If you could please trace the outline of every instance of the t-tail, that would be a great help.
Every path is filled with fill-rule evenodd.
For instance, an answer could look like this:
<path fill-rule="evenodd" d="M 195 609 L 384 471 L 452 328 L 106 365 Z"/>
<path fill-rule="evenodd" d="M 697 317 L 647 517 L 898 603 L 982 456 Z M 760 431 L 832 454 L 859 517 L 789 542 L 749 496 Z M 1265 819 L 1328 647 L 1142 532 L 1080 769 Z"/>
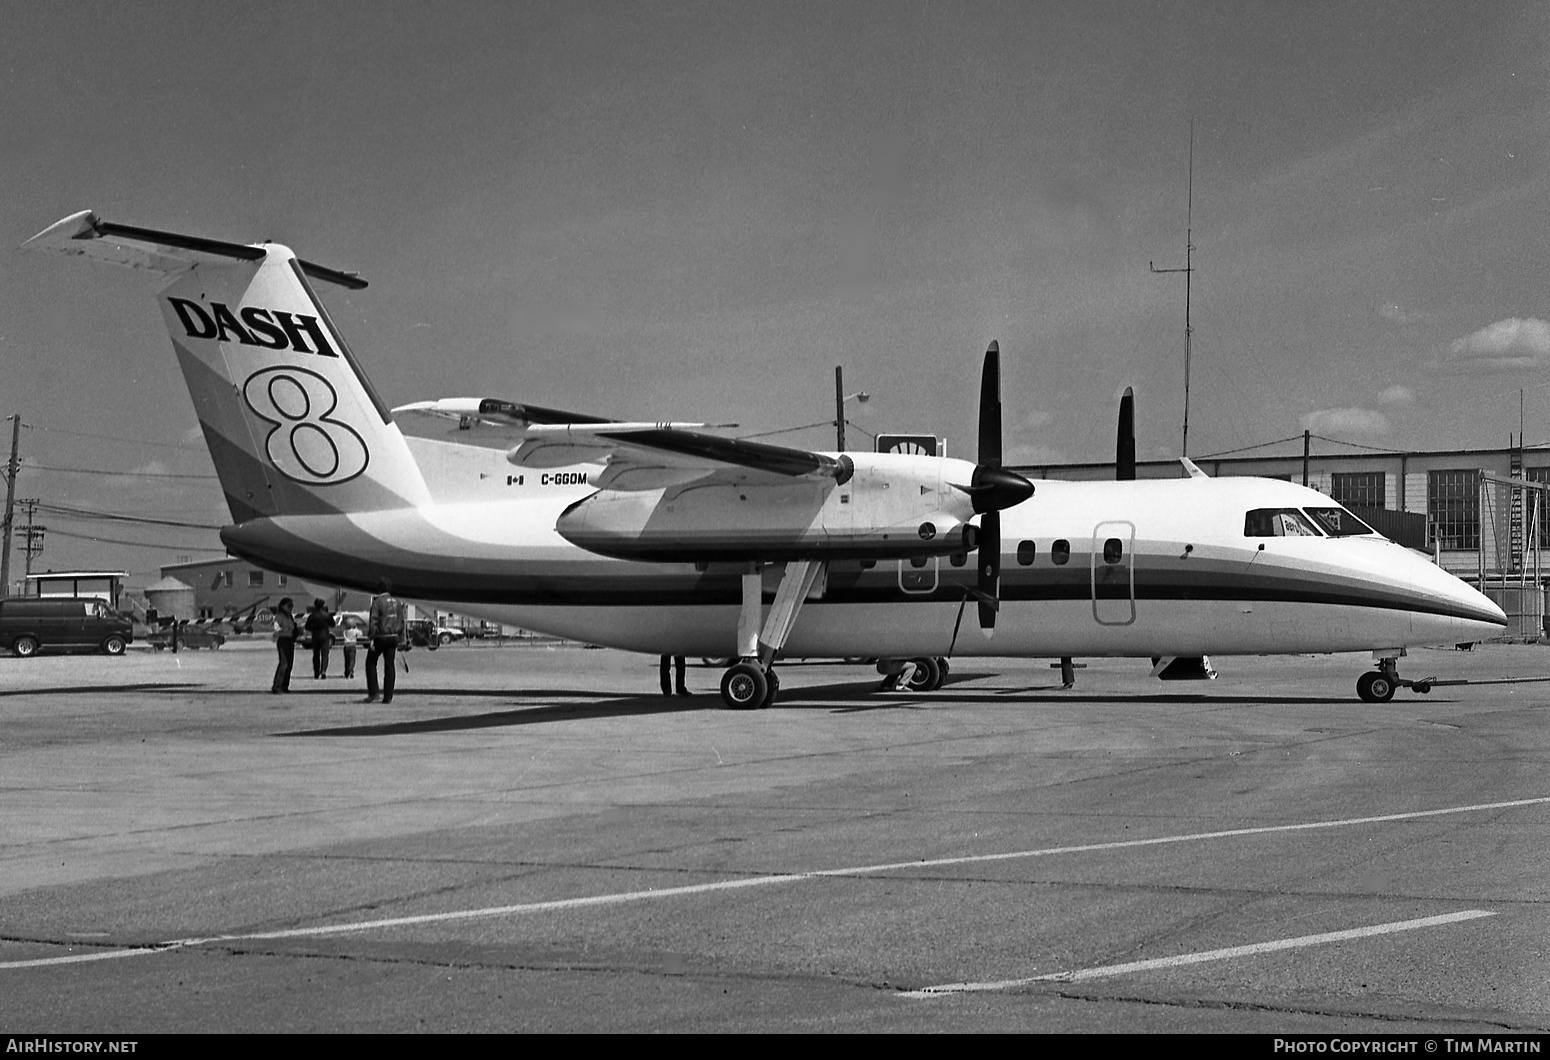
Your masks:
<path fill-rule="evenodd" d="M 429 501 L 426 483 L 388 409 L 364 375 L 312 288 L 312 279 L 357 289 L 367 286 L 359 277 L 305 262 L 282 244 L 245 245 L 113 224 L 86 210 L 61 220 L 23 245 L 161 273 L 168 279 L 157 297 L 235 523 L 281 515 L 318 515 L 412 507 Z"/>

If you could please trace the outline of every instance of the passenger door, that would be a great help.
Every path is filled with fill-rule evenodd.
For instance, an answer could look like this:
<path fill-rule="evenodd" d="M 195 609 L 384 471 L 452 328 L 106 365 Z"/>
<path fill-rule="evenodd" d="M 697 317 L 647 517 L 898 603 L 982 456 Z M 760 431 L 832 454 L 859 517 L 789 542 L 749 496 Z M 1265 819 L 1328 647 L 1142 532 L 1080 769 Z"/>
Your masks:
<path fill-rule="evenodd" d="M 1115 520 L 1098 523 L 1094 530 L 1090 557 L 1092 602 L 1094 618 L 1099 624 L 1117 626 L 1133 624 L 1136 618 L 1134 582 L 1134 551 L 1135 528 L 1132 522 Z"/>

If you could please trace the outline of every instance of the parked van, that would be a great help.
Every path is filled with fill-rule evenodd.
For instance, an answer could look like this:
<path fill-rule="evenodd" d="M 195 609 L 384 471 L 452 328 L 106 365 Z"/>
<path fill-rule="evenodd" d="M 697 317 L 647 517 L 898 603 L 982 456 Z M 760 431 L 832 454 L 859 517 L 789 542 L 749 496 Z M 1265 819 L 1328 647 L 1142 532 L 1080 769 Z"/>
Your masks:
<path fill-rule="evenodd" d="M 0 600 L 0 648 L 8 649 L 19 657 L 30 657 L 41 651 L 100 651 L 109 655 L 122 655 L 132 638 L 132 621 L 108 608 L 99 598 L 12 598 Z"/>

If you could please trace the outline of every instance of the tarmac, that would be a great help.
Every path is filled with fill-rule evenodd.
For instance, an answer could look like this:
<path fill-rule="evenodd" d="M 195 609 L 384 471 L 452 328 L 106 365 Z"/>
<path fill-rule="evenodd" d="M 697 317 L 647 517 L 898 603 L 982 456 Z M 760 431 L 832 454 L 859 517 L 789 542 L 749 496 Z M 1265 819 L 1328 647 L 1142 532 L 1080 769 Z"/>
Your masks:
<path fill-rule="evenodd" d="M 785 664 L 778 704 L 752 713 L 721 708 L 718 669 L 690 666 L 688 698 L 658 694 L 657 659 L 585 648 L 460 646 L 410 652 L 392 705 L 363 703 L 363 678 L 314 680 L 300 650 L 290 696 L 268 694 L 274 649 L 261 639 L 214 650 L 0 660 L 0 1033 L 662 1031 L 945 1031 L 1343 1033 L 1469 1037 L 1550 1032 L 1550 682 L 1449 686 L 1369 706 L 1353 692 L 1366 656 L 1216 658 L 1216 682 L 1158 683 L 1144 660 L 1091 660 L 1068 692 L 1047 660 L 957 659 L 943 690 L 883 693 L 870 666 Z M 1474 651 L 1412 650 L 1400 674 L 1481 680 L 1550 677 L 1550 648 L 1489 644 Z"/>

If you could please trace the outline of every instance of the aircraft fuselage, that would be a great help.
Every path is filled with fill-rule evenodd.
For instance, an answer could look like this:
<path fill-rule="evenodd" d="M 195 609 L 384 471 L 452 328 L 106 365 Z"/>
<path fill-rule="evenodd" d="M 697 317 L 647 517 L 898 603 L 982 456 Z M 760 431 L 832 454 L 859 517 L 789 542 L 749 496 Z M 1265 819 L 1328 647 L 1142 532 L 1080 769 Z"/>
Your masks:
<path fill-rule="evenodd" d="M 1261 479 L 1181 479 L 1120 482 L 1038 482 L 1035 497 L 1002 513 L 1001 615 L 993 638 L 982 638 L 972 617 L 957 621 L 975 572 L 973 553 L 870 562 L 834 560 L 805 604 L 784 653 L 791 656 L 1020 655 L 1142 656 L 1376 650 L 1411 644 L 1468 642 L 1500 632 L 1501 619 L 1477 593 L 1413 552 L 1378 536 L 1245 536 L 1249 511 L 1330 507 L 1328 498 L 1299 486 Z M 597 467 L 514 475 L 502 451 L 424 439 L 408 439 L 438 497 L 432 505 L 350 514 L 281 516 L 230 527 L 222 536 L 231 550 L 269 568 L 332 583 L 367 588 L 388 574 L 401 594 L 440 601 L 462 612 L 547 633 L 636 651 L 711 656 L 732 655 L 745 564 L 649 563 L 607 558 L 573 546 L 555 530 L 560 513 L 592 493 Z M 766 579 L 766 604 L 775 592 L 779 566 Z"/>

